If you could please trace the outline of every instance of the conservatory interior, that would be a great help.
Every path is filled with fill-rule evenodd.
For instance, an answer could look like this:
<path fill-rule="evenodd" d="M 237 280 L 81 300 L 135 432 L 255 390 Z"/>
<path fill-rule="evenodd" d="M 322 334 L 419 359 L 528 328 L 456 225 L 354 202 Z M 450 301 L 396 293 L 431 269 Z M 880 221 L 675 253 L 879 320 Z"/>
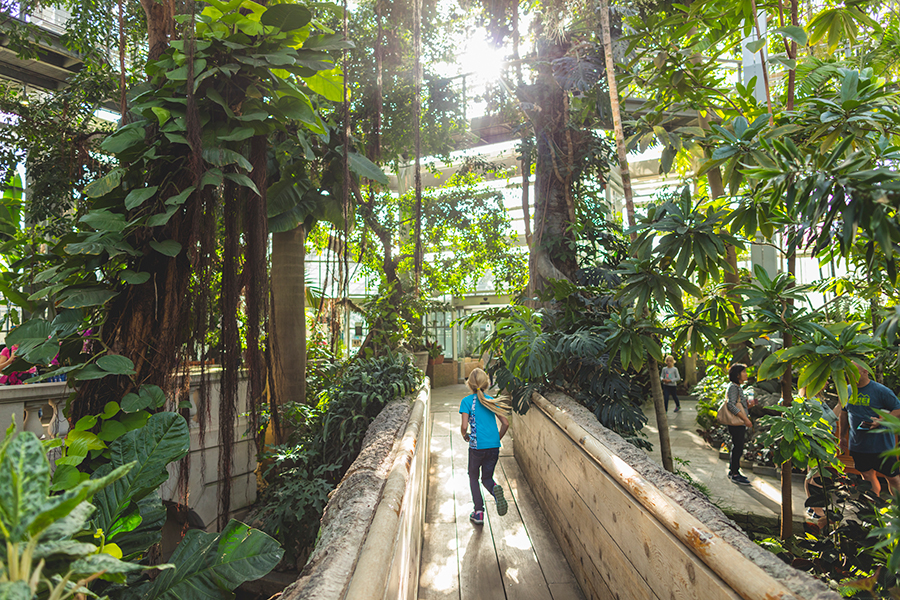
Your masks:
<path fill-rule="evenodd" d="M 28 0 L 3 5 L 0 42 L 0 427 L 0 596 L 19 599 L 297 599 L 890 598 L 900 595 L 900 507 L 895 446 L 900 430 L 900 107 L 900 5 L 896 1 L 780 3 L 654 2 L 359 0 L 342 4 L 229 0 L 88 3 Z"/>

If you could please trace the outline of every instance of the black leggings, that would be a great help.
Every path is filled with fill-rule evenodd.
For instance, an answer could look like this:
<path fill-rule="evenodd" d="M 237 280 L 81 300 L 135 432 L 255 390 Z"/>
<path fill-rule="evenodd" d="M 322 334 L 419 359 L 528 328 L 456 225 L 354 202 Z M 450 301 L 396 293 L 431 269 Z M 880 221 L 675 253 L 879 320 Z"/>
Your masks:
<path fill-rule="evenodd" d="M 495 483 L 493 479 L 493 475 L 499 456 L 499 448 L 481 449 L 482 450 L 469 448 L 468 453 L 468 473 L 470 481 L 470 489 L 472 494 L 475 512 L 484 510 L 484 503 L 479 484 L 479 472 L 481 482 L 488 491 L 492 494 Z"/>
<path fill-rule="evenodd" d="M 668 409 L 670 395 L 674 400 L 676 408 L 680 408 L 680 403 L 677 394 L 676 390 L 676 386 L 662 385 L 665 407 L 666 412 Z"/>
<path fill-rule="evenodd" d="M 733 445 L 731 455 L 729 475 L 735 475 L 739 473 L 740 465 L 740 459 L 742 455 L 745 442 L 746 426 L 741 425 L 739 426 L 727 426 L 732 439 Z"/>

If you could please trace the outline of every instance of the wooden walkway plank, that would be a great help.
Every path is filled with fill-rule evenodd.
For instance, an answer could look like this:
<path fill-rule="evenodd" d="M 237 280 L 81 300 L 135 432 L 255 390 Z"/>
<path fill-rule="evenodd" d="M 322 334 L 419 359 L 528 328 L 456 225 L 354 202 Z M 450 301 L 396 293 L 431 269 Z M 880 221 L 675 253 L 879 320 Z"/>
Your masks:
<path fill-rule="evenodd" d="M 426 523 L 455 523 L 455 494 L 453 474 L 453 462 L 450 447 L 450 437 L 432 437 L 425 518 Z"/>
<path fill-rule="evenodd" d="M 567 562 L 546 518 L 539 505 L 518 464 L 514 458 L 501 458 L 501 465 L 509 483 L 511 495 L 515 497 L 518 510 L 538 561 L 543 571 L 544 577 L 548 584 L 577 584 L 575 577 Z"/>
<path fill-rule="evenodd" d="M 423 546 L 419 584 L 418 600 L 459 600 L 459 563 L 457 543 L 457 529 L 455 521 L 450 523 L 425 523 L 423 533 L 426 541 Z"/>
<path fill-rule="evenodd" d="M 494 476 L 495 482 L 504 488 L 509 507 L 508 513 L 502 517 L 497 514 L 495 503 L 488 499 L 488 511 L 499 567 L 503 580 L 507 600 L 552 600 L 548 585 L 534 550 L 528 533 L 516 503 L 516 496 L 512 493 L 510 483 L 505 475 L 502 465 L 498 463 Z M 514 460 L 512 457 L 500 459 L 505 461 Z"/>

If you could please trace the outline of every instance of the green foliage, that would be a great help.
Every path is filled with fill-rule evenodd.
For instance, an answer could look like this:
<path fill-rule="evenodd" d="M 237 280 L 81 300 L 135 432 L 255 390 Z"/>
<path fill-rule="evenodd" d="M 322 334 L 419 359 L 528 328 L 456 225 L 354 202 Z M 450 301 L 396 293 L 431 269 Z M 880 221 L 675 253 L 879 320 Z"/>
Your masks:
<path fill-rule="evenodd" d="M 694 201 L 689 187 L 684 187 L 676 199 L 665 202 L 660 206 L 651 206 L 635 228 L 639 234 L 634 243 L 635 254 L 640 260 L 655 257 L 654 265 L 667 270 L 674 268 L 674 273 L 681 277 L 688 278 L 695 274 L 700 287 L 706 285 L 708 278 L 720 282 L 723 271 L 733 270 L 726 260 L 726 244 L 740 249 L 744 247 L 743 242 L 724 229 L 725 220 L 729 212 L 725 207 L 708 204 L 704 210 L 702 200 Z M 694 295 L 698 295 L 692 285 L 676 280 L 678 285 Z M 674 307 L 680 306 L 680 300 L 675 302 L 674 297 L 669 300 Z M 643 306 L 639 302 L 638 311 Z M 656 294 L 658 303 L 662 304 Z"/>
<path fill-rule="evenodd" d="M 188 531 L 177 547 L 170 560 L 176 567 L 163 572 L 153 580 L 131 586 L 119 596 L 122 600 L 150 598 L 162 600 L 178 600 L 189 597 L 197 597 L 201 594 L 211 597 L 231 596 L 231 592 L 244 582 L 257 579 L 267 574 L 280 560 L 283 552 L 276 541 L 261 531 L 253 529 L 232 519 L 221 533 L 207 533 L 197 530 Z"/>
<path fill-rule="evenodd" d="M 0 593 L 11 598 L 52 598 L 60 600 L 73 597 L 81 587 L 100 576 L 110 580 L 124 580 L 126 574 L 170 566 L 146 567 L 117 559 L 115 555 L 121 556 L 115 544 L 106 544 L 101 532 L 99 546 L 94 543 L 94 531 L 88 523 L 94 508 L 89 501 L 91 497 L 129 473 L 135 463 L 121 466 L 101 477 L 79 483 L 62 494 L 50 495 L 50 466 L 46 456 L 46 447 L 30 432 L 17 433 L 13 424 L 8 430 L 0 448 L 0 530 L 4 543 L 0 548 Z"/>
<path fill-rule="evenodd" d="M 127 433 L 110 444 L 111 461 L 95 471 L 90 478 L 51 486 L 47 447 L 28 431 L 16 435 L 14 426 L 9 429 L 0 447 L 0 529 L 6 544 L 0 547 L 0 560 L 6 569 L 0 580 L 0 591 L 22 590 L 23 598 L 70 598 L 89 585 L 100 597 L 113 600 L 183 598 L 186 593 L 213 595 L 227 593 L 245 581 L 263 576 L 279 561 L 282 553 L 276 542 L 264 534 L 233 520 L 220 535 L 189 531 L 168 564 L 149 567 L 140 565 L 150 547 L 159 542 L 167 514 L 156 490 L 169 476 L 167 465 L 186 456 L 191 438 L 184 418 L 173 412 L 155 413 L 143 428 Z M 144 574 L 149 568 L 167 571 L 150 582 Z M 41 591 L 45 586 L 50 596 Z"/>
<path fill-rule="evenodd" d="M 838 441 L 827 422 L 823 417 L 822 404 L 816 401 L 795 401 L 789 406 L 771 406 L 770 409 L 781 413 L 780 417 L 766 415 L 759 419 L 760 426 L 769 430 L 760 434 L 758 440 L 762 445 L 773 449 L 773 458 L 777 466 L 790 460 L 796 468 L 806 469 L 812 460 L 822 468 L 827 467 L 840 468 L 840 463 L 837 459 Z"/>
<path fill-rule="evenodd" d="M 389 353 L 380 357 L 369 359 L 357 358 L 334 376 L 332 385 L 321 392 L 316 407 L 294 405 L 285 411 L 288 429 L 294 430 L 288 443 L 271 447 L 263 456 L 263 460 L 272 462 L 264 475 L 268 486 L 260 499 L 258 511 L 263 521 L 263 529 L 279 539 L 294 559 L 311 547 L 316 538 L 320 518 L 331 492 L 360 452 L 363 439 L 370 424 L 389 401 L 403 397 L 414 391 L 420 384 L 421 372 L 413 366 L 407 355 Z"/>
<path fill-rule="evenodd" d="M 545 295 L 540 298 L 549 306 L 536 313 L 532 309 L 518 305 L 479 312 L 465 319 L 462 324 L 470 326 L 487 321 L 495 324 L 492 333 L 484 341 L 481 350 L 490 350 L 495 360 L 488 368 L 498 386 L 510 392 L 515 410 L 523 412 L 528 409 L 532 392 L 564 391 L 593 412 L 604 426 L 620 434 L 628 441 L 644 448 L 649 447 L 641 430 L 647 419 L 639 407 L 644 395 L 635 374 L 619 358 L 633 340 L 624 338 L 628 325 L 620 325 L 619 311 L 628 312 L 615 302 L 610 290 L 602 287 L 578 286 L 569 282 L 552 280 Z M 641 355 L 646 351 L 645 335 L 637 337 Z"/>

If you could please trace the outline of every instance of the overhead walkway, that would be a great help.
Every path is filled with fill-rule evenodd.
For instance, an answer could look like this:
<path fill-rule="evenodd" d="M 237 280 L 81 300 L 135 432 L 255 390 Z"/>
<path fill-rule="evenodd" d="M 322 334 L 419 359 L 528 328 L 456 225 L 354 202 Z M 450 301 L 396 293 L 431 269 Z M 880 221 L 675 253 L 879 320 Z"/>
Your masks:
<path fill-rule="evenodd" d="M 460 418 L 458 412 L 460 401 L 470 392 L 464 384 L 433 389 L 431 413 L 432 425 L 431 448 L 418 600 L 450 599 L 469 600 L 576 600 L 584 597 L 547 521 L 514 457 L 511 433 L 504 437 L 495 479 L 507 492 L 509 512 L 501 518 L 489 496 L 486 500 L 486 519 L 483 526 L 474 525 L 469 520 L 472 504 L 467 472 L 467 444 L 459 434 Z"/>

